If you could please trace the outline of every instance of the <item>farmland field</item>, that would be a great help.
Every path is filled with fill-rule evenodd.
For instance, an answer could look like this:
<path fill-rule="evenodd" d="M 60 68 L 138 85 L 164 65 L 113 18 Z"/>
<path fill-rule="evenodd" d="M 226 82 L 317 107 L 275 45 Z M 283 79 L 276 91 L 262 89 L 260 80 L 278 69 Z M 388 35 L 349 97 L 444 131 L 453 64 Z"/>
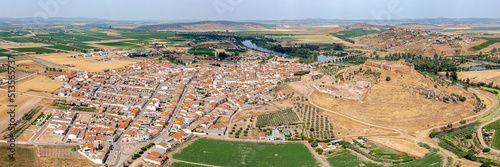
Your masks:
<path fill-rule="evenodd" d="M 19 92 L 24 92 L 30 90 L 44 91 L 48 92 L 52 92 L 59 88 L 62 84 L 63 82 L 55 80 L 50 79 L 45 76 L 40 76 L 25 82 L 20 83 L 22 84 L 17 85 L 17 88 Z"/>
<path fill-rule="evenodd" d="M 34 149 L 32 145 L 29 146 L 16 144 L 15 153 L 15 160 L 10 160 L 7 156 L 11 153 L 8 151 L 9 145 L 2 143 L 0 145 L 1 152 L 0 150 L 0 157 L 1 155 L 0 162 L 1 166 L 9 166 L 22 167 L 35 166 L 36 157 L 34 151 Z"/>
<path fill-rule="evenodd" d="M 397 160 L 411 160 L 415 158 L 410 156 L 398 154 L 398 153 L 394 151 L 384 147 L 378 147 L 378 148 L 370 150 L 372 155 L 373 154 L 376 157 L 380 157 L 384 159 Z"/>
<path fill-rule="evenodd" d="M 296 111 L 302 118 L 302 121 L 305 122 L 305 126 L 306 130 L 310 131 L 309 133 L 309 137 L 326 139 L 335 137 L 333 131 L 333 124 L 329 121 L 329 117 L 320 114 L 320 110 L 314 107 L 307 105 L 302 104 L 298 104 Z"/>
<path fill-rule="evenodd" d="M 470 51 L 478 51 L 491 45 L 495 43 L 500 42 L 500 38 L 479 38 L 477 39 L 482 39 L 487 40 L 487 41 L 475 46 L 469 48 Z"/>
<path fill-rule="evenodd" d="M 13 55 L 6 53 L 0 53 L 0 57 L 2 57 L 13 56 Z"/>
<path fill-rule="evenodd" d="M 352 37 L 361 36 L 383 32 L 384 31 L 374 30 L 364 30 L 360 28 L 356 29 L 353 29 L 349 31 L 341 31 L 334 33 L 332 33 L 330 34 L 341 39 L 346 39 Z"/>
<path fill-rule="evenodd" d="M 41 54 L 33 55 L 33 56 L 44 60 L 53 63 L 61 65 L 66 64 L 76 65 L 75 66 L 74 68 L 91 72 L 100 72 L 106 69 L 110 69 L 119 68 L 133 63 L 133 61 L 118 60 L 102 61 L 96 61 L 97 59 L 101 59 L 100 57 L 70 58 L 70 56 L 76 56 L 76 54 L 54 53 L 56 54 Z"/>
<path fill-rule="evenodd" d="M 129 43 L 123 42 L 111 42 L 107 43 L 97 43 L 100 45 L 116 47 L 122 48 L 133 49 L 143 49 L 144 47 Z"/>
<path fill-rule="evenodd" d="M 82 49 L 77 47 L 72 46 L 62 45 L 56 45 L 54 46 L 48 46 L 48 48 L 58 49 L 63 50 L 67 50 L 69 51 L 77 49 Z"/>
<path fill-rule="evenodd" d="M 56 51 L 57 50 L 48 49 L 40 47 L 35 47 L 37 48 L 12 48 L 12 50 L 15 50 L 21 52 L 28 52 L 43 53 L 55 53 Z"/>
<path fill-rule="evenodd" d="M 170 167 L 205 167 L 203 166 L 197 165 L 185 163 L 183 162 L 175 162 L 171 164 Z"/>
<path fill-rule="evenodd" d="M 179 153 L 173 155 L 173 159 L 178 159 L 186 161 L 221 166 L 299 166 L 318 166 L 318 165 L 313 156 L 309 151 L 304 144 L 298 143 L 286 143 L 282 144 L 266 143 L 235 142 L 200 138 L 185 148 Z"/>
<path fill-rule="evenodd" d="M 206 48 L 198 48 L 194 47 L 188 50 L 189 55 L 190 54 L 197 55 L 202 55 L 215 56 L 214 49 Z"/>
<path fill-rule="evenodd" d="M 291 108 L 276 112 L 267 114 L 261 115 L 258 116 L 256 126 L 259 127 L 272 126 L 287 125 L 299 121 L 299 119 L 297 115 L 293 112 Z"/>
<path fill-rule="evenodd" d="M 246 51 L 235 49 L 225 49 L 225 51 L 230 52 L 244 52 Z"/>
<path fill-rule="evenodd" d="M 363 161 L 359 159 L 359 157 L 349 153 L 350 154 L 341 155 L 333 157 L 331 157 L 327 159 L 331 165 L 335 167 L 350 166 L 360 166 L 360 164 L 362 164 L 366 167 L 378 167 L 383 165 L 381 165 Z M 432 154 L 413 161 L 407 163 L 395 165 L 392 165 L 392 167 L 419 167 L 423 166 L 428 167 L 438 167 L 442 166 L 443 162 L 442 161 L 442 157 L 438 154 L 434 153 Z"/>

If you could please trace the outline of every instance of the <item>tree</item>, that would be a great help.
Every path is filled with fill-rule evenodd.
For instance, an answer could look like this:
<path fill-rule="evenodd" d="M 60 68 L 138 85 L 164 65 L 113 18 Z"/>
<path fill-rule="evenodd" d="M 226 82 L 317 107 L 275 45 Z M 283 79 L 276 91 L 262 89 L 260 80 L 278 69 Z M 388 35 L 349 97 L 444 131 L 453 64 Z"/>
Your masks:
<path fill-rule="evenodd" d="M 317 151 L 319 155 L 321 155 L 323 151 L 323 149 L 318 147 L 316 150 Z"/>
<path fill-rule="evenodd" d="M 310 131 L 314 131 L 314 128 L 310 128 Z"/>
<path fill-rule="evenodd" d="M 310 143 L 311 147 L 317 147 L 318 145 L 319 144 L 315 141 L 314 141 Z"/>
<path fill-rule="evenodd" d="M 488 148 L 485 148 L 481 151 L 486 152 L 488 152 L 492 149 Z"/>
<path fill-rule="evenodd" d="M 434 138 L 436 135 L 436 131 L 435 133 L 434 131 L 430 133 L 429 136 L 430 138 Z"/>
<path fill-rule="evenodd" d="M 391 79 L 391 77 L 387 76 L 385 80 L 388 81 L 392 80 Z"/>
<path fill-rule="evenodd" d="M 472 137 L 472 134 L 468 134 L 464 137 L 467 139 L 472 139 L 473 135 Z"/>
<path fill-rule="evenodd" d="M 310 143 L 314 141 L 314 139 L 313 138 L 309 138 L 308 141 Z"/>

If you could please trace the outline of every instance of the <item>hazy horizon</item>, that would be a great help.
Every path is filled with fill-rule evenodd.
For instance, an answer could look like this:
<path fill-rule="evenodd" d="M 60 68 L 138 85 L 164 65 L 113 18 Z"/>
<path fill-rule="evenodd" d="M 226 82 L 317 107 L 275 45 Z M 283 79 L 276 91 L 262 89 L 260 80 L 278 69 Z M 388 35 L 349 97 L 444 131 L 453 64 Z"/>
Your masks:
<path fill-rule="evenodd" d="M 114 20 L 154 20 L 158 21 L 181 20 L 228 20 L 232 21 L 245 20 L 293 20 L 314 18 L 352 20 L 381 20 L 404 19 L 439 18 L 500 18 L 500 11 L 496 8 L 500 5 L 500 1 L 488 0 L 478 2 L 463 0 L 447 0 L 437 1 L 425 0 L 421 1 L 411 0 L 407 1 L 397 0 L 385 0 L 363 1 L 359 0 L 345 1 L 334 0 L 330 1 L 322 0 L 301 1 L 297 0 L 275 0 L 271 1 L 261 0 L 246 1 L 242 0 L 200 0 L 168 1 L 150 0 L 140 2 L 129 0 L 108 0 L 104 1 L 90 0 L 82 1 L 60 0 L 40 0 L 35 2 L 27 0 L 1 2 L 5 8 L 0 11 L 0 17 L 22 18 L 27 17 L 41 17 L 45 18 L 56 17 L 75 17 Z"/>

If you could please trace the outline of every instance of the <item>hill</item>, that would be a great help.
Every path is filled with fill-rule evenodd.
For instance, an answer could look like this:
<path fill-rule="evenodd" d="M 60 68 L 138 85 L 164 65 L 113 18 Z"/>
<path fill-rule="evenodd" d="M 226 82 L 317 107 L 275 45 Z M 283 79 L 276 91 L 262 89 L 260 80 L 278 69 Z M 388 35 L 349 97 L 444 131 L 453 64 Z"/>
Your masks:
<path fill-rule="evenodd" d="M 138 30 L 151 31 L 168 30 L 212 30 L 216 29 L 220 30 L 239 29 L 259 29 L 264 28 L 262 24 L 258 23 L 244 22 L 219 21 L 218 21 L 199 21 L 201 22 L 183 23 L 160 24 L 154 25 L 150 25 L 140 26 L 135 29 Z"/>
<path fill-rule="evenodd" d="M 325 33 L 332 33 L 344 31 L 349 31 L 358 29 L 365 30 L 372 30 L 381 31 L 384 29 L 391 28 L 391 26 L 381 25 L 373 25 L 365 23 L 358 23 L 356 24 L 348 25 L 330 29 L 326 29 L 320 30 L 320 32 Z"/>
<path fill-rule="evenodd" d="M 417 29 L 395 28 L 391 28 L 386 31 L 376 34 L 357 37 L 353 38 L 355 42 L 373 47 L 379 49 L 383 49 L 393 51 L 403 51 L 415 54 L 433 55 L 434 53 L 447 55 L 464 54 L 472 54 L 467 49 L 472 46 L 480 44 L 483 40 L 478 40 L 471 37 L 460 35 L 447 35 L 435 32 L 425 30 Z"/>

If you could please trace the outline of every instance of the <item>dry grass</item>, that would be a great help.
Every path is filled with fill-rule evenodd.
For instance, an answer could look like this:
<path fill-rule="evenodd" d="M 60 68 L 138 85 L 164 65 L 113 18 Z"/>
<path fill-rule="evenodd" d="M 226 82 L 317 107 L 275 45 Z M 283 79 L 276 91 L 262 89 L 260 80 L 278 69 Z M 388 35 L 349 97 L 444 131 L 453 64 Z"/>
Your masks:
<path fill-rule="evenodd" d="M 466 79 L 468 78 L 474 83 L 482 82 L 487 83 L 494 82 L 494 85 L 500 85 L 500 70 L 498 69 L 496 70 L 492 70 L 476 71 L 472 71 L 458 72 L 458 75 L 459 79 Z"/>
<path fill-rule="evenodd" d="M 473 109 L 476 105 L 476 101 L 471 93 L 463 89 L 456 86 L 451 86 L 448 88 L 437 87 L 448 92 L 464 96 L 468 99 L 464 102 L 456 103 L 444 103 L 444 102 L 425 98 L 421 95 L 415 93 L 411 90 L 405 89 L 401 85 L 423 86 L 431 90 L 434 89 L 432 82 L 417 73 L 412 75 L 406 75 L 402 77 L 398 74 L 389 74 L 385 71 L 380 78 L 385 78 L 385 76 L 390 75 L 392 79 L 390 82 L 384 81 L 373 86 L 367 93 L 363 101 L 360 101 L 333 97 L 332 95 L 316 92 L 311 95 L 311 99 L 314 103 L 337 112 L 344 114 L 362 121 L 381 126 L 396 128 L 401 130 L 411 135 L 415 135 L 420 131 L 429 127 L 440 125 L 444 125 L 474 114 Z M 334 119 L 335 114 L 330 117 Z"/>
<path fill-rule="evenodd" d="M 389 148 L 405 153 L 412 156 L 421 157 L 425 156 L 425 155 L 428 151 L 428 150 L 424 148 L 419 146 L 416 142 L 410 141 L 406 139 L 397 138 L 381 137 L 369 137 L 368 140 L 372 141 Z"/>
<path fill-rule="evenodd" d="M 8 49 L 17 48 L 25 48 L 38 47 L 49 46 L 53 46 L 51 45 L 40 43 L 24 43 L 8 42 L 3 42 L 5 43 L 0 43 L 0 48 Z"/>
<path fill-rule="evenodd" d="M 76 56 L 76 54 L 56 53 L 52 54 L 37 54 L 32 56 L 60 65 L 67 64 L 75 65 L 74 69 L 75 68 L 80 70 L 84 70 L 90 72 L 101 72 L 106 69 L 111 69 L 120 68 L 133 63 L 132 61 L 115 60 L 105 61 L 95 61 L 98 59 L 102 59 L 102 57 L 89 57 L 81 58 L 83 57 L 74 58 L 70 58 L 70 56 Z"/>
<path fill-rule="evenodd" d="M 17 91 L 22 92 L 24 92 L 30 90 L 35 90 L 48 92 L 52 92 L 56 90 L 61 86 L 63 82 L 55 80 L 50 79 L 45 76 L 39 76 L 30 80 L 17 85 Z"/>
<path fill-rule="evenodd" d="M 96 164 L 82 156 L 80 157 L 68 157 L 70 158 L 64 157 L 43 157 L 39 158 L 39 163 L 40 167 L 45 167 L 64 166 L 77 166 L 94 167 L 98 167 L 101 165 Z"/>
<path fill-rule="evenodd" d="M 43 133 L 37 140 L 36 142 L 41 143 L 60 143 L 63 136 L 62 135 L 58 135 L 54 134 L 53 133 L 54 128 L 46 128 L 46 129 Z"/>
<path fill-rule="evenodd" d="M 7 112 L 11 109 L 6 106 L 9 105 L 10 105 L 9 98 L 6 91 L 0 91 L 0 120 L 2 120 L 8 115 Z M 32 97 L 28 96 L 16 94 L 15 100 L 15 104 L 18 106 L 21 106 L 31 98 Z"/>
<path fill-rule="evenodd" d="M 0 166 L 17 167 L 27 167 L 36 166 L 35 162 L 37 159 L 34 153 L 34 149 L 33 145 L 24 145 L 16 144 L 15 160 L 11 160 L 7 157 L 10 153 L 8 150 L 9 147 L 8 144 L 2 143 L 0 145 L 1 152 L 0 150 Z"/>

